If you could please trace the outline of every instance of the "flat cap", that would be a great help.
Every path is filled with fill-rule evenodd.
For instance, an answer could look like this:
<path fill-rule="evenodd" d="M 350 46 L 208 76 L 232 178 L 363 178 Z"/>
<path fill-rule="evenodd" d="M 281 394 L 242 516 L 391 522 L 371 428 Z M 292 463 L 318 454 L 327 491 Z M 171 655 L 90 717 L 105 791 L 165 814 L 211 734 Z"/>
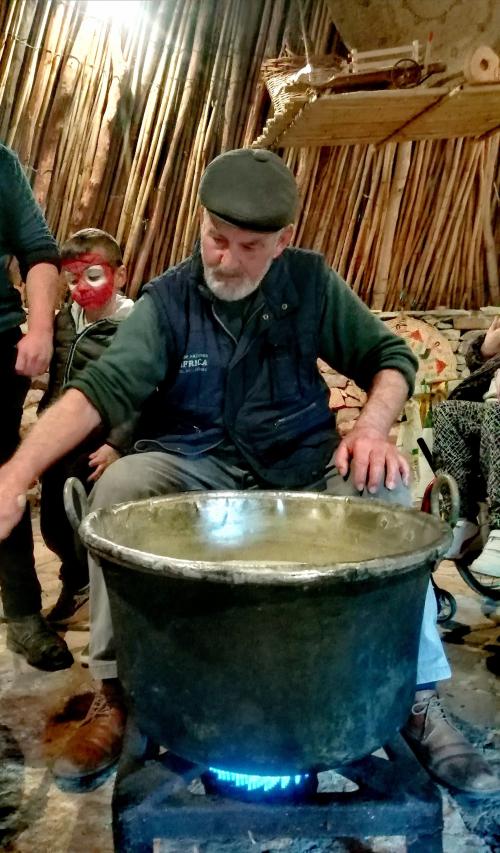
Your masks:
<path fill-rule="evenodd" d="M 295 179 L 291 171 L 276 154 L 265 149 L 237 149 L 220 154 L 207 167 L 201 179 L 199 194 L 201 203 L 207 210 L 226 222 L 246 229 L 265 232 L 274 232 L 294 221 L 298 202 L 298 191 Z"/>

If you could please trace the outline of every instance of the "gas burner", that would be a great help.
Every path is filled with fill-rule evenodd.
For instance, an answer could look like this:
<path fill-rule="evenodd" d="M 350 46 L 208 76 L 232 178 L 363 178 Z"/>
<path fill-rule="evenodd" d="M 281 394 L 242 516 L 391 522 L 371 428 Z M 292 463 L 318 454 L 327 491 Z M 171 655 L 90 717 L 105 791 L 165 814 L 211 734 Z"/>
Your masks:
<path fill-rule="evenodd" d="M 252 773 L 237 772 L 218 768 L 210 767 L 208 773 L 204 773 L 201 778 L 207 794 L 218 794 L 229 796 L 243 797 L 245 799 L 263 799 L 270 800 L 277 797 L 284 798 L 294 798 L 298 795 L 303 796 L 315 784 L 316 778 L 315 774 L 271 775 L 259 775 Z"/>
<path fill-rule="evenodd" d="M 248 842 L 249 834 L 260 843 L 287 837 L 315 840 L 345 837 L 406 836 L 408 853 L 442 853 L 442 804 L 439 790 L 422 768 L 400 735 L 384 747 L 385 759 L 377 753 L 334 769 L 356 788 L 325 792 L 318 788 L 318 776 L 313 772 L 303 775 L 263 776 L 198 766 L 169 752 L 160 753 L 160 748 L 141 732 L 130 717 L 127 726 L 127 735 L 116 778 L 112 802 L 115 849 L 118 853 L 140 853 L 154 849 L 155 842 L 165 840 L 179 850 L 186 840 L 193 844 L 234 840 L 235 845 Z"/>

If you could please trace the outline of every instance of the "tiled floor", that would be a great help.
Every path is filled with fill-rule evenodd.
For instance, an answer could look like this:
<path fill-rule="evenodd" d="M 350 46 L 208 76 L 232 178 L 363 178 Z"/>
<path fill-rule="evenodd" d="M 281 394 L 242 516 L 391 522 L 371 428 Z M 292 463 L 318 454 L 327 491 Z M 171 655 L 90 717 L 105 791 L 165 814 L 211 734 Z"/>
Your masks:
<path fill-rule="evenodd" d="M 112 850 L 110 806 L 113 778 L 94 791 L 85 793 L 64 792 L 55 784 L 48 769 L 52 756 L 87 709 L 91 684 L 88 672 L 78 664 L 61 673 L 42 673 L 30 667 L 19 657 L 5 649 L 5 626 L 0 627 L 0 760 L 0 849 L 22 853 L 107 853 Z M 494 764 L 500 769 L 499 700 L 498 683 L 500 615 L 483 612 L 480 598 L 463 583 L 452 564 L 446 563 L 439 568 L 439 584 L 455 594 L 459 606 L 455 620 L 443 633 L 455 677 L 443 687 L 447 705 L 470 737 L 479 745 Z M 500 850 L 499 798 L 473 804 L 465 798 L 453 798 L 443 791 L 445 820 L 444 853 L 490 853 Z M 58 593 L 57 565 L 36 534 L 36 557 L 46 607 L 54 601 Z M 349 851 L 391 853 L 405 849 L 402 839 L 378 839 L 369 843 L 350 843 L 344 848 Z M 86 631 L 67 632 L 66 638 L 74 654 L 88 642 Z M 252 845 L 251 850 L 260 853 L 261 847 Z M 337 844 L 332 844 L 331 850 L 341 850 Z M 280 845 L 279 849 L 289 851 L 289 847 Z"/>

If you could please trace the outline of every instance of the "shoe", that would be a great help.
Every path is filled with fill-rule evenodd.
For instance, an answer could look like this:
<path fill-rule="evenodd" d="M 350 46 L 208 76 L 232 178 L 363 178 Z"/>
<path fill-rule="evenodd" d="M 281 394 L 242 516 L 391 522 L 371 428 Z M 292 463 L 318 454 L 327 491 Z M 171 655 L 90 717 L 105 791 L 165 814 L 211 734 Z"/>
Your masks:
<path fill-rule="evenodd" d="M 471 564 L 469 568 L 472 572 L 487 575 L 491 577 L 500 578 L 500 530 L 496 529 L 490 531 L 487 541 L 481 553 Z"/>
<path fill-rule="evenodd" d="M 101 690 L 97 692 L 84 720 L 66 743 L 63 752 L 54 762 L 53 773 L 56 778 L 65 782 L 83 782 L 97 776 L 112 767 L 117 761 L 121 752 L 126 720 L 126 712 L 119 684 L 115 678 L 102 682 Z"/>
<path fill-rule="evenodd" d="M 488 795 L 500 792 L 500 781 L 482 757 L 460 732 L 450 723 L 435 691 L 429 690 L 417 691 L 410 716 L 401 733 L 422 765 L 437 781 L 446 786 L 478 796 Z"/>
<path fill-rule="evenodd" d="M 458 559 L 464 555 L 472 542 L 478 534 L 480 529 L 478 525 L 464 518 L 459 518 L 453 530 L 453 538 L 451 546 L 442 559 Z"/>
<path fill-rule="evenodd" d="M 54 631 L 41 614 L 37 613 L 14 620 L 7 620 L 7 648 L 12 651 L 21 654 L 31 666 L 46 671 L 55 671 L 69 668 L 73 662 L 73 657 L 64 640 Z"/>
<path fill-rule="evenodd" d="M 88 624 L 89 620 L 89 584 L 77 591 L 72 591 L 63 585 L 56 603 L 46 616 L 47 621 L 55 625 L 66 626 L 77 624 Z"/>

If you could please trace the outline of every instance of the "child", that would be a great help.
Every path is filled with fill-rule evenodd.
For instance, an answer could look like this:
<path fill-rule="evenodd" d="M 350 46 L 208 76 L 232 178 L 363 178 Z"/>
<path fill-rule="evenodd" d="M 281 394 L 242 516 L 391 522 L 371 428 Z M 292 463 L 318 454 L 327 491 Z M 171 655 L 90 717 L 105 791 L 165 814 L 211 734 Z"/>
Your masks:
<path fill-rule="evenodd" d="M 39 412 L 57 399 L 66 383 L 84 368 L 88 361 L 97 359 L 109 345 L 120 323 L 130 312 L 134 303 L 118 291 L 126 282 L 126 271 L 119 246 L 113 237 L 100 229 L 88 228 L 75 233 L 61 247 L 61 267 L 70 290 L 71 302 L 60 311 L 56 318 L 54 330 L 54 353 L 50 367 L 48 388 L 40 403 Z M 63 501 L 64 481 L 70 476 L 78 476 L 89 490 L 106 468 L 129 448 L 132 424 L 112 430 L 107 436 L 102 427 L 97 428 L 84 442 L 52 466 L 42 477 L 40 517 L 41 532 L 46 544 L 61 560 L 60 576 L 62 587 L 57 603 L 47 615 L 47 620 L 56 625 L 66 625 L 86 618 L 89 598 L 87 554 L 75 536 L 66 516 Z"/>

